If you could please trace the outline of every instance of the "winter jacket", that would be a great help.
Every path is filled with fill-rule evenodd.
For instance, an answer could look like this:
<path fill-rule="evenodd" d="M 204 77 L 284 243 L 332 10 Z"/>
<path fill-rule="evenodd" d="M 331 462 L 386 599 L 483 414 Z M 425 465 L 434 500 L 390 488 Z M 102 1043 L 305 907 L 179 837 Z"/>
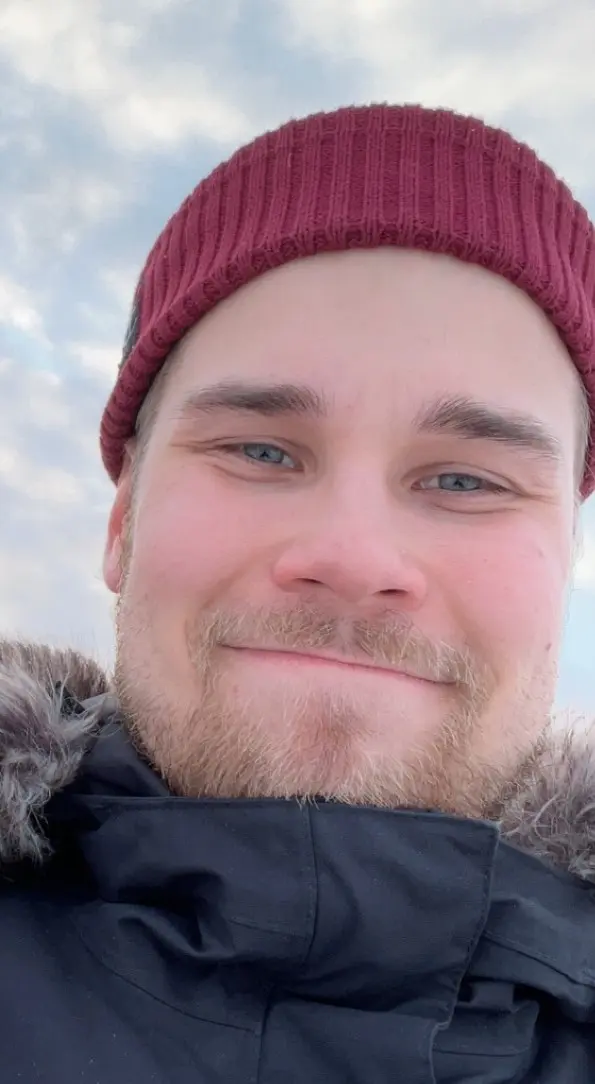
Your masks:
<path fill-rule="evenodd" d="M 421 811 L 384 811 L 325 803 L 187 800 L 170 795 L 161 779 L 134 751 L 98 668 L 78 656 L 4 644 L 0 649 L 0 1076 L 2 1084 L 461 1084 L 595 1084 L 595 754 L 588 737 L 553 742 L 528 792 L 513 796 L 499 824 Z"/>

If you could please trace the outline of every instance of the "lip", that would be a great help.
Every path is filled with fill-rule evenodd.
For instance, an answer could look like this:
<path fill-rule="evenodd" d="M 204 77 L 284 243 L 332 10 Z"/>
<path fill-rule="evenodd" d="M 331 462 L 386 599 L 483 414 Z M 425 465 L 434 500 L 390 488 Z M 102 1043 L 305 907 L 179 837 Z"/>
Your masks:
<path fill-rule="evenodd" d="M 247 652 L 256 657 L 271 660 L 275 658 L 290 661 L 296 665 L 323 666 L 329 666 L 354 671 L 366 671 L 384 675 L 394 679 L 403 679 L 426 685 L 440 685 L 448 683 L 433 680 L 402 669 L 371 664 L 323 652 L 309 652 L 290 649 L 241 647 L 232 646 L 227 648 L 239 652 Z"/>

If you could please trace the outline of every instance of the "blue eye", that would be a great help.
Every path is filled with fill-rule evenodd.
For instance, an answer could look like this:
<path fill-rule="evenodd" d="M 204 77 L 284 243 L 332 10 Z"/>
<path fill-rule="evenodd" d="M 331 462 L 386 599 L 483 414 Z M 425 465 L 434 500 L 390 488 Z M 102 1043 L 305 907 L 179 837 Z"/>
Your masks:
<path fill-rule="evenodd" d="M 437 482 L 439 484 L 422 484 L 422 488 L 437 489 L 443 492 L 456 493 L 489 492 L 493 493 L 506 492 L 506 488 L 481 477 L 462 472 L 447 472 L 433 476 L 430 480 L 431 483 Z"/>
<path fill-rule="evenodd" d="M 483 484 L 483 480 L 472 475 L 459 473 L 448 473 L 439 476 L 439 480 L 445 484 L 441 487 L 448 489 L 452 488 L 455 491 L 475 491 Z"/>
<path fill-rule="evenodd" d="M 281 466 L 294 465 L 292 458 L 281 448 L 273 444 L 256 443 L 244 443 L 233 446 L 237 452 L 254 462 L 269 465 L 279 465 Z"/>

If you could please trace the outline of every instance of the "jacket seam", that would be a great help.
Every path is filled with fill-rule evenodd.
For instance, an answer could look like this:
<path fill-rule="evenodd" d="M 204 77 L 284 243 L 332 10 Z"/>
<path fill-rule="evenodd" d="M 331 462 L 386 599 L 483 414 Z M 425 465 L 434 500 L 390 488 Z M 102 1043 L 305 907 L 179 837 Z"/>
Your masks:
<path fill-rule="evenodd" d="M 307 809 L 307 828 L 311 876 L 309 892 L 310 902 L 308 918 L 311 923 L 311 933 L 299 966 L 304 967 L 312 952 L 316 936 L 319 916 L 320 898 L 319 872 L 317 864 L 311 813 L 310 809 Z"/>
<path fill-rule="evenodd" d="M 484 931 L 483 938 L 486 941 L 514 951 L 526 959 L 533 960 L 544 965 L 573 983 L 587 985 L 591 987 L 595 987 L 595 974 L 584 967 L 578 972 L 578 976 L 556 965 L 551 959 L 537 950 L 530 952 L 521 944 L 511 939 Z"/>
<path fill-rule="evenodd" d="M 123 974 L 99 956 L 87 942 L 74 921 L 72 925 L 78 938 L 87 952 L 92 956 L 96 963 L 116 978 L 131 987 L 139 991 L 154 1001 L 191 1020 L 198 1020 L 205 1023 L 235 1030 L 258 1037 L 259 1028 L 215 1019 L 212 1017 L 190 1012 L 165 1000 L 127 976 Z"/>

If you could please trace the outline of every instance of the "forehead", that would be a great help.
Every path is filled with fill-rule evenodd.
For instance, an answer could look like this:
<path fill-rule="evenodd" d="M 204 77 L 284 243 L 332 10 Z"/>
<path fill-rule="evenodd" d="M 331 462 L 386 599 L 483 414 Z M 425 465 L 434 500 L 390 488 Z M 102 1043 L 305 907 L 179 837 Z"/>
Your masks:
<path fill-rule="evenodd" d="M 171 378 L 173 399 L 220 379 L 297 380 L 322 390 L 336 410 L 356 407 L 360 417 L 390 408 L 394 416 L 417 410 L 428 395 L 468 394 L 523 411 L 531 411 L 556 428 L 562 440 L 566 427 L 572 440 L 576 423 L 577 375 L 559 336 L 544 314 L 520 289 L 489 271 L 449 257 L 417 251 L 390 248 L 319 255 L 267 272 L 222 302 L 188 334 L 180 350 L 180 362 Z"/>

